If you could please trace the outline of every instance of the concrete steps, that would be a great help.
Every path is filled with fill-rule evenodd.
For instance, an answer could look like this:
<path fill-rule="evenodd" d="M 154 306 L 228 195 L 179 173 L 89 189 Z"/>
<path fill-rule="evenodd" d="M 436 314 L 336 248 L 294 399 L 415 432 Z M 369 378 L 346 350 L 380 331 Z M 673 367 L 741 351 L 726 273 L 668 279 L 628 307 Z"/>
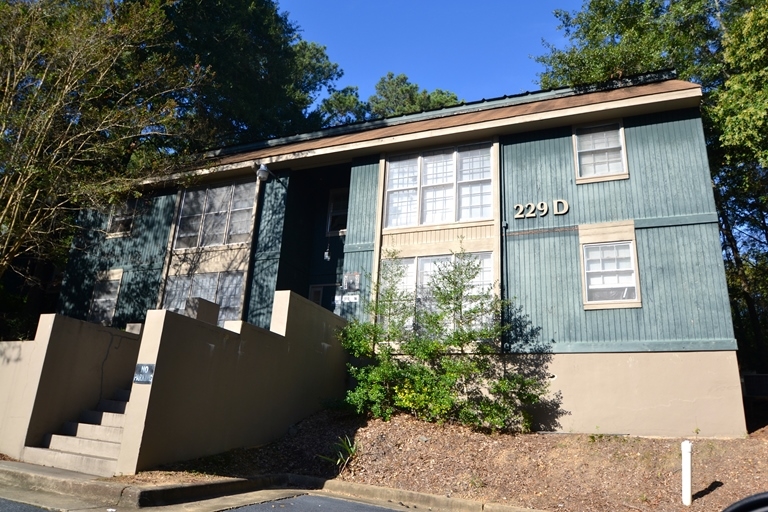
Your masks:
<path fill-rule="evenodd" d="M 131 391 L 120 391 L 111 399 L 100 400 L 95 410 L 84 411 L 80 416 L 78 422 L 66 422 L 58 433 L 47 436 L 44 447 L 25 447 L 22 459 L 25 462 L 100 476 L 114 476 L 121 445 L 124 421 L 124 413 Z"/>
<path fill-rule="evenodd" d="M 107 477 L 114 476 L 118 460 L 95 456 L 88 456 L 75 453 L 64 452 L 47 448 L 29 447 L 24 447 L 23 461 L 29 463 L 69 470 L 92 475 Z"/>

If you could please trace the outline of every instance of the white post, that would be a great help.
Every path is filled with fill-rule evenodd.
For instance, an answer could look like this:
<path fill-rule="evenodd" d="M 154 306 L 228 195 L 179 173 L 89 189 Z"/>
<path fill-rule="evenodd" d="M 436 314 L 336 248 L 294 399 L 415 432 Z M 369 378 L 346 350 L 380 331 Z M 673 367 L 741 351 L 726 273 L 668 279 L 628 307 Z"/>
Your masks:
<path fill-rule="evenodd" d="M 682 501 L 685 506 L 690 506 L 692 502 L 691 487 L 691 464 L 692 444 L 690 440 L 686 440 L 681 443 L 682 461 Z"/>

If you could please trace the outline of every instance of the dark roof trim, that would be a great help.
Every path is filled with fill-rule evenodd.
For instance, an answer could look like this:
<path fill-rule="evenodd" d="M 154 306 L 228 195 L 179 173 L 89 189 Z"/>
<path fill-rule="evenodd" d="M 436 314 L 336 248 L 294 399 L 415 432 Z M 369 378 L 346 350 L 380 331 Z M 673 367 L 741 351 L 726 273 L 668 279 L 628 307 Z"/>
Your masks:
<path fill-rule="evenodd" d="M 222 148 L 208 152 L 204 155 L 205 159 L 213 159 L 224 156 L 333 136 L 341 135 L 421 121 L 498 108 L 594 92 L 611 90 L 675 79 L 677 75 L 673 69 L 623 78 L 595 84 L 523 93 L 488 100 L 484 99 L 445 108 L 378 120 L 354 123 L 296 135 L 241 145 Z"/>

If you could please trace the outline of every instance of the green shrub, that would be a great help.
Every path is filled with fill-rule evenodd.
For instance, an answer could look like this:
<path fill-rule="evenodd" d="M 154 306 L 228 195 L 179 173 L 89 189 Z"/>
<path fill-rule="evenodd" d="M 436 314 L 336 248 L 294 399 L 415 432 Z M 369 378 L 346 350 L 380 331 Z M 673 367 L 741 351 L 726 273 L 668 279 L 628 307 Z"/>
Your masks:
<path fill-rule="evenodd" d="M 340 332 L 341 343 L 355 357 L 348 370 L 357 383 L 345 398 L 357 411 L 387 420 L 397 412 L 404 412 L 424 420 L 435 422 L 455 421 L 479 428 L 527 431 L 532 426 L 526 408 L 539 402 L 546 393 L 547 385 L 537 372 L 530 376 L 518 370 L 514 355 L 501 353 L 502 342 L 520 352 L 536 348 L 539 329 L 533 328 L 521 309 L 498 297 L 492 286 L 477 286 L 476 279 L 482 269 L 476 258 L 462 250 L 450 260 L 438 265 L 427 286 L 412 292 L 404 290 L 405 269 L 394 253 L 382 261 L 378 283 L 374 287 L 374 298 L 366 307 L 373 321 L 351 321 Z"/>

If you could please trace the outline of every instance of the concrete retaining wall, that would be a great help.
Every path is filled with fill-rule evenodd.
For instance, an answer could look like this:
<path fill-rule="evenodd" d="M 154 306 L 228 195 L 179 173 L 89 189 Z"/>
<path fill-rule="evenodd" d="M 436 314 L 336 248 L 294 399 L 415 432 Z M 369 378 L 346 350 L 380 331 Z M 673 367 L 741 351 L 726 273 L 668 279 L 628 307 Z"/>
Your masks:
<path fill-rule="evenodd" d="M 164 463 L 214 454 L 238 447 L 262 445 L 283 435 L 290 426 L 319 409 L 330 400 L 342 398 L 345 392 L 346 356 L 335 336 L 335 331 L 345 323 L 342 319 L 301 297 L 288 291 L 276 293 L 271 332 L 242 322 L 228 322 L 226 329 L 162 310 L 149 311 L 137 363 L 155 366 L 152 384 L 134 384 L 127 409 L 122 448 L 118 462 L 118 473 L 129 474 Z"/>
<path fill-rule="evenodd" d="M 94 408 L 101 398 L 111 398 L 116 390 L 129 387 L 139 348 L 138 336 L 120 330 L 85 322 L 58 315 L 41 315 L 34 341 L 2 342 L 0 356 L 0 452 L 19 458 L 25 445 L 32 446 L 40 445 L 45 435 L 57 431 L 65 421 L 76 420 L 81 411 Z"/>

